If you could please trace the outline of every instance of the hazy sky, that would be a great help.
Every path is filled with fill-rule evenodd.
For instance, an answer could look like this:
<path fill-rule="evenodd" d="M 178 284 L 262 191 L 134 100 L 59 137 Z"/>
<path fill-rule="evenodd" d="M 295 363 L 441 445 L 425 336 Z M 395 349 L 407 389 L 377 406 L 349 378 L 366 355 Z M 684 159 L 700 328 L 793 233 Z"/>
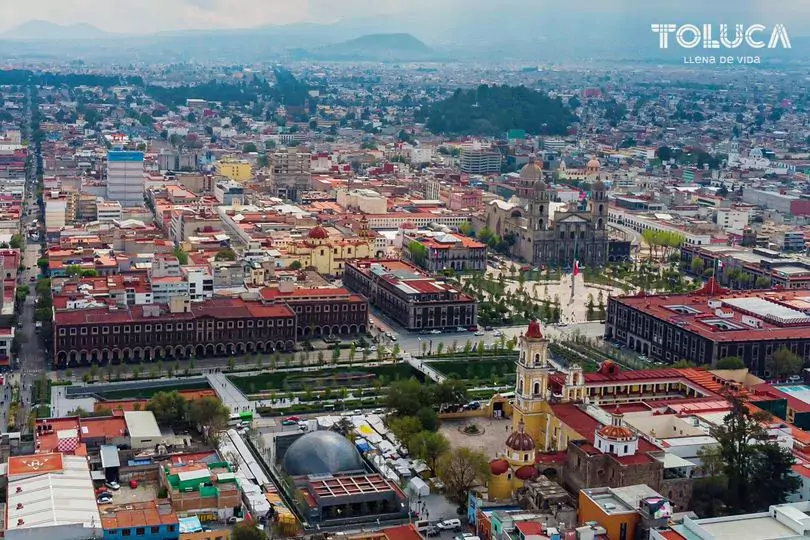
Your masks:
<path fill-rule="evenodd" d="M 171 29 L 240 28 L 269 24 L 285 24 L 299 22 L 327 22 L 360 17 L 383 15 L 394 17 L 423 18 L 452 25 L 455 18 L 486 17 L 488 13 L 497 14 L 500 20 L 505 16 L 539 18 L 553 23 L 555 17 L 566 13 L 595 14 L 600 12 L 627 13 L 628 17 L 678 17 L 681 21 L 699 23 L 710 17 L 729 22 L 772 24 L 779 21 L 788 24 L 792 33 L 808 35 L 810 27 L 810 0 L 138 0 L 132 3 L 121 0 L 0 0 L 0 32 L 32 19 L 39 19 L 59 23 L 90 23 L 106 31 L 146 33 Z"/>

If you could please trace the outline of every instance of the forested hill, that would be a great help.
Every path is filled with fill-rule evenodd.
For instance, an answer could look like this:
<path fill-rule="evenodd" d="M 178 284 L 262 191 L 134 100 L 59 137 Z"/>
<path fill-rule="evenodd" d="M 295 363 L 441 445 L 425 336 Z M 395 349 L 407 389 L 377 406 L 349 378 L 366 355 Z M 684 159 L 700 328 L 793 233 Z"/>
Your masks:
<path fill-rule="evenodd" d="M 576 116 L 567 108 L 559 98 L 552 99 L 545 94 L 523 87 L 481 85 L 476 89 L 465 90 L 457 89 L 453 95 L 446 99 L 423 108 L 418 115 L 418 120 L 426 120 L 426 127 L 433 133 L 497 136 L 511 129 L 522 129 L 531 134 L 564 134 L 569 126 L 577 120 Z"/>

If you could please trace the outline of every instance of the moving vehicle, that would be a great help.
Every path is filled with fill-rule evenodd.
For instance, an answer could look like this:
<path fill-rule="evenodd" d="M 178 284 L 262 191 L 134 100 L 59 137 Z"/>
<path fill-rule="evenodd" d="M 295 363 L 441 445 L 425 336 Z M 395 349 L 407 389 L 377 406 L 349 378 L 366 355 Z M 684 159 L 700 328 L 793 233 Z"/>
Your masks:
<path fill-rule="evenodd" d="M 461 523 L 460 519 L 455 518 L 453 519 L 448 519 L 437 523 L 436 527 L 444 531 L 448 530 L 452 530 L 460 533 L 461 527 Z"/>

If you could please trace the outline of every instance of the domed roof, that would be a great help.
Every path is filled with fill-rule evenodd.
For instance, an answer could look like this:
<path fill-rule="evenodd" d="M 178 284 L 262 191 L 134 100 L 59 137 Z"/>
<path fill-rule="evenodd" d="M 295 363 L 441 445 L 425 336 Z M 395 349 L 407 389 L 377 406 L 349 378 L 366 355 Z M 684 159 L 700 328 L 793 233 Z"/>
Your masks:
<path fill-rule="evenodd" d="M 533 187 L 536 193 L 541 193 L 547 191 L 547 185 L 542 178 L 540 179 L 539 179 L 535 182 Z"/>
<path fill-rule="evenodd" d="M 507 448 L 516 451 L 526 452 L 527 451 L 533 451 L 535 448 L 535 442 L 531 436 L 524 431 L 524 425 L 522 420 L 518 426 L 518 430 L 511 433 L 507 439 L 505 444 Z"/>
<path fill-rule="evenodd" d="M 541 330 L 539 322 L 536 320 L 532 320 L 529 324 L 528 328 L 525 335 L 526 338 L 543 339 L 544 337 Z"/>
<path fill-rule="evenodd" d="M 535 466 L 531 465 L 525 465 L 515 470 L 515 476 L 519 479 L 524 481 L 534 479 L 537 475 L 537 470 Z"/>
<path fill-rule="evenodd" d="M 532 160 L 525 165 L 521 170 L 520 175 L 520 179 L 526 181 L 534 181 L 540 179 L 542 171 L 542 167 L 536 162 Z"/>
<path fill-rule="evenodd" d="M 592 169 L 597 169 L 601 168 L 601 164 L 599 160 L 595 157 L 593 158 L 587 162 L 587 168 Z"/>
<path fill-rule="evenodd" d="M 502 459 L 496 459 L 490 462 L 490 470 L 492 475 L 497 476 L 505 473 L 509 468 L 509 464 L 506 460 L 501 458 Z"/>
<path fill-rule="evenodd" d="M 633 432 L 628 428 L 623 426 L 607 425 L 598 430 L 598 434 L 605 439 L 620 441 L 626 441 L 634 438 Z"/>
<path fill-rule="evenodd" d="M 307 433 L 294 442 L 287 450 L 283 459 L 283 467 L 287 474 L 294 476 L 317 474 L 331 474 L 361 470 L 365 468 L 360 454 L 350 441 L 336 432 L 322 430 Z"/>
<path fill-rule="evenodd" d="M 316 226 L 309 231 L 308 236 L 311 239 L 328 239 L 328 232 L 324 227 L 320 226 Z"/>

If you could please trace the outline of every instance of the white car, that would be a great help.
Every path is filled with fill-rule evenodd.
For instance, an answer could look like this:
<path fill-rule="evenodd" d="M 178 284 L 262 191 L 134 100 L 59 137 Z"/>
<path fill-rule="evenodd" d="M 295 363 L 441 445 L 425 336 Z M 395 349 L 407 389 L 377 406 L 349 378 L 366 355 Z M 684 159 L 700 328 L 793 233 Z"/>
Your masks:
<path fill-rule="evenodd" d="M 118 482 L 114 481 L 107 481 L 109 482 L 105 482 L 105 486 L 113 490 L 119 490 L 121 486 Z"/>
<path fill-rule="evenodd" d="M 486 334 L 483 331 L 479 330 L 474 333 L 475 336 L 483 336 Z"/>

